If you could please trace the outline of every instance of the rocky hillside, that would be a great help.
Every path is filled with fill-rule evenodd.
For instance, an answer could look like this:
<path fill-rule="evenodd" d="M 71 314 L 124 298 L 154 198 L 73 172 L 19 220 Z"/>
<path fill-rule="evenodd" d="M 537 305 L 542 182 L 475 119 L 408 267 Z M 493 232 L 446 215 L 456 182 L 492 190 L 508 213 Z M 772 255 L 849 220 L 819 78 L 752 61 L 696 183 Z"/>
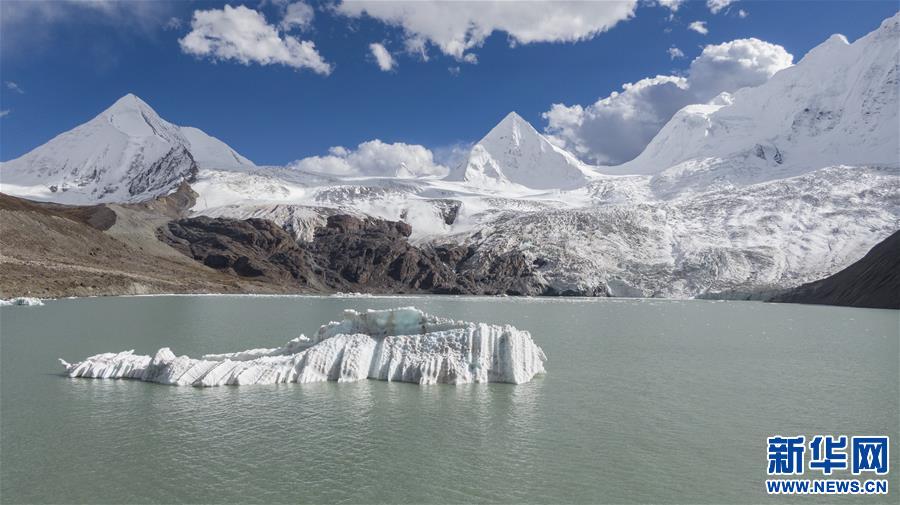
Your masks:
<path fill-rule="evenodd" d="M 153 230 L 169 218 L 152 209 L 168 207 L 171 203 L 162 199 L 136 207 L 105 205 L 77 207 L 32 202 L 0 193 L 0 299 L 21 296 L 54 297 L 162 293 L 243 292 L 277 292 L 279 287 L 226 275 L 198 264 L 156 240 Z"/>
<path fill-rule="evenodd" d="M 200 216 L 170 222 L 159 231 L 160 239 L 205 266 L 243 278 L 256 279 L 301 291 L 390 293 L 496 294 L 525 295 L 542 294 L 546 289 L 530 263 L 520 254 L 509 254 L 491 258 L 476 258 L 473 248 L 455 245 L 417 247 L 407 242 L 412 229 L 407 224 L 368 218 L 362 219 L 346 215 L 328 217 L 326 225 L 316 229 L 312 242 L 296 241 L 292 235 L 270 221 L 256 218 L 243 220 Z"/>

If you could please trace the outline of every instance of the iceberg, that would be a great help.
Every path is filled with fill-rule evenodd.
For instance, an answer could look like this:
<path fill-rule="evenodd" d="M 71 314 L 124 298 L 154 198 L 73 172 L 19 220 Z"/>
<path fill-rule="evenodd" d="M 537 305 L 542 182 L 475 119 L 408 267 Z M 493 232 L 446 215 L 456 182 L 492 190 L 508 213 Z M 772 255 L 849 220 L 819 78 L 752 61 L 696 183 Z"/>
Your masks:
<path fill-rule="evenodd" d="M 0 306 L 43 306 L 44 304 L 42 300 L 38 298 L 28 297 L 19 297 L 6 300 L 0 300 Z"/>
<path fill-rule="evenodd" d="M 519 384 L 528 382 L 536 375 L 545 373 L 544 364 L 546 357 L 542 349 L 534 343 L 529 332 L 511 326 L 450 320 L 427 314 L 413 307 L 385 310 L 345 311 L 343 320 L 323 325 L 311 339 L 301 335 L 281 347 L 253 349 L 232 353 L 203 355 L 199 359 L 176 355 L 167 347 L 159 350 L 155 356 L 136 355 L 133 350 L 95 355 L 75 364 L 59 359 L 69 377 L 108 379 L 132 379 L 170 385 L 208 387 L 212 386 L 319 382 L 326 381 L 349 382 L 370 379 L 428 384 L 459 384 L 496 382 Z"/>

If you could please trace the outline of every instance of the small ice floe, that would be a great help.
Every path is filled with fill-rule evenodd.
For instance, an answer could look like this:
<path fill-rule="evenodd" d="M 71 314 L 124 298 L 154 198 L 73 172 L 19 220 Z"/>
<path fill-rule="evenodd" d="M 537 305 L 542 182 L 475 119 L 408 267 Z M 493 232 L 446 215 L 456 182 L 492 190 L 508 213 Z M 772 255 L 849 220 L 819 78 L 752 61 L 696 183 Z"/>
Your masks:
<path fill-rule="evenodd" d="M 6 300 L 0 300 L 0 306 L 43 306 L 44 304 L 42 300 L 38 298 L 30 297 L 19 297 Z"/>
<path fill-rule="evenodd" d="M 323 325 L 312 338 L 302 336 L 287 342 L 283 347 L 255 349 L 225 354 L 208 354 L 198 358 L 176 355 L 168 348 L 161 348 L 154 357 L 137 355 L 131 351 L 99 354 L 75 363 L 60 361 L 69 377 L 133 379 L 172 385 L 208 386 L 318 382 L 325 381 L 350 382 L 368 378 L 372 379 L 427 384 L 441 383 L 456 384 L 499 382 L 519 384 L 530 381 L 535 375 L 544 373 L 545 353 L 532 340 L 530 333 L 511 326 L 457 321 L 429 315 L 412 307 L 391 310 L 345 311 L 343 320 Z"/>

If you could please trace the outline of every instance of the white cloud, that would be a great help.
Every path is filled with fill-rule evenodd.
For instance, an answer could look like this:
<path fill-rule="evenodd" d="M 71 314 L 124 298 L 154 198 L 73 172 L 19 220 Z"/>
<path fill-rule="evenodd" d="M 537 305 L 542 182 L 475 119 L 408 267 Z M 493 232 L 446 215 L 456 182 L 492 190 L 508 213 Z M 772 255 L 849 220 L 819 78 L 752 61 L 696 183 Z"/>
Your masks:
<path fill-rule="evenodd" d="M 25 92 L 16 82 L 10 81 L 4 81 L 6 88 L 10 90 L 19 94 L 25 94 Z"/>
<path fill-rule="evenodd" d="M 743 19 L 749 16 L 749 13 L 743 9 L 739 9 L 738 12 L 738 17 Z"/>
<path fill-rule="evenodd" d="M 778 71 L 791 65 L 794 57 L 781 46 L 765 42 L 755 38 L 749 39 L 740 39 L 716 45 L 707 45 L 700 54 L 691 64 L 689 71 L 691 87 L 698 98 L 697 102 L 705 102 L 724 91 L 733 91 L 743 87 L 760 85 Z"/>
<path fill-rule="evenodd" d="M 151 35 L 165 23 L 176 6 L 176 2 L 147 1 L 96 0 L 13 1 L 0 0 L 0 30 L 4 42 L 0 46 L 5 54 L 13 53 L 12 49 L 26 47 L 33 50 L 38 43 L 43 44 L 54 35 L 52 28 L 58 25 L 105 26 L 122 33 L 145 36 Z"/>
<path fill-rule="evenodd" d="M 382 43 L 371 43 L 369 46 L 371 52 L 377 64 L 382 71 L 388 72 L 394 69 L 397 65 L 396 61 L 391 54 Z"/>
<path fill-rule="evenodd" d="M 422 61 L 425 62 L 429 61 L 427 46 L 428 41 L 424 38 L 419 36 L 415 36 L 411 37 L 408 37 L 404 42 L 406 52 L 417 57 Z"/>
<path fill-rule="evenodd" d="M 289 31 L 295 28 L 302 30 L 308 29 L 311 25 L 315 15 L 313 8 L 309 5 L 302 1 L 286 4 L 283 18 L 279 25 L 282 30 Z"/>
<path fill-rule="evenodd" d="M 291 163 L 292 168 L 319 173 L 342 176 L 404 177 L 409 178 L 447 174 L 447 168 L 435 163 L 433 153 L 423 146 L 400 143 L 385 143 L 377 139 L 360 143 L 354 151 L 343 147 L 334 147 L 329 150 L 329 155 L 308 157 Z"/>
<path fill-rule="evenodd" d="M 704 35 L 708 34 L 708 30 L 707 25 L 705 21 L 694 21 L 688 25 L 688 29 L 696 32 L 700 34 Z"/>
<path fill-rule="evenodd" d="M 637 0 L 571 2 L 543 1 L 511 2 L 507 1 L 457 2 L 426 0 L 411 2 L 388 2 L 373 0 L 346 0 L 334 7 L 338 13 L 351 17 L 368 16 L 393 26 L 402 27 L 407 40 L 414 39 L 418 48 L 426 40 L 437 47 L 444 53 L 461 61 L 472 62 L 477 61 L 469 51 L 482 45 L 486 38 L 496 31 L 506 32 L 511 45 L 541 42 L 572 42 L 590 39 L 620 22 L 633 16 Z"/>
<path fill-rule="evenodd" d="M 684 58 L 685 56 L 684 52 L 677 47 L 672 46 L 666 50 L 668 54 L 672 60 L 677 59 Z"/>
<path fill-rule="evenodd" d="M 8 116 L 10 112 L 11 111 L 7 109 L 5 110 L 0 110 L 0 118 L 2 118 Z"/>
<path fill-rule="evenodd" d="M 713 14 L 717 14 L 735 1 L 736 0 L 707 0 L 706 4 L 709 9 Z"/>
<path fill-rule="evenodd" d="M 558 145 L 571 150 L 588 161 L 603 164 L 618 164 L 633 158 L 640 153 L 662 126 L 682 107 L 694 103 L 706 103 L 722 92 L 732 92 L 740 88 L 762 84 L 776 72 L 792 64 L 793 57 L 781 46 L 750 38 L 706 46 L 700 55 L 692 61 L 685 76 L 658 76 L 623 85 L 622 91 L 613 93 L 588 106 L 555 104 L 542 116 L 549 122 L 546 131 Z"/>
<path fill-rule="evenodd" d="M 317 51 L 312 41 L 302 41 L 293 36 L 280 33 L 275 27 L 269 24 L 260 12 L 243 6 L 232 7 L 226 4 L 223 9 L 200 10 L 194 11 L 191 27 L 192 31 L 179 41 L 182 51 L 200 57 L 208 57 L 214 60 L 234 60 L 246 65 L 253 63 L 264 65 L 279 64 L 299 69 L 308 68 L 319 74 L 328 75 L 331 71 L 331 65 L 327 63 Z"/>
<path fill-rule="evenodd" d="M 173 31 L 180 30 L 183 25 L 183 21 L 179 18 L 174 16 L 169 18 L 169 19 L 164 25 L 164 29 Z"/>
<path fill-rule="evenodd" d="M 657 0 L 657 2 L 660 6 L 665 7 L 669 9 L 673 12 L 676 12 L 684 1 L 685 0 Z"/>
<path fill-rule="evenodd" d="M 473 142 L 458 142 L 435 148 L 434 151 L 434 157 L 437 163 L 445 167 L 456 167 L 467 160 L 474 144 Z"/>

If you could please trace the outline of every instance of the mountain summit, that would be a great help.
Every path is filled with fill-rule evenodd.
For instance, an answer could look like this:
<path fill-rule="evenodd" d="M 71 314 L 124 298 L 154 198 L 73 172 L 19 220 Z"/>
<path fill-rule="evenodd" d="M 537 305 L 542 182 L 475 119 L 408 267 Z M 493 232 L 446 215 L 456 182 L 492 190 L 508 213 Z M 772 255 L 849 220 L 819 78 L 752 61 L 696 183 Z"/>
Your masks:
<path fill-rule="evenodd" d="M 697 177 L 703 171 L 711 178 L 745 178 L 747 183 L 800 174 L 829 165 L 872 165 L 897 164 L 900 159 L 900 66 L 900 17 L 899 13 L 884 21 L 879 28 L 850 44 L 843 35 L 834 35 L 810 51 L 795 65 L 780 71 L 764 84 L 721 96 L 709 104 L 688 106 L 675 114 L 637 158 L 617 167 L 602 167 L 602 172 L 626 174 L 657 174 L 674 166 L 682 178 L 692 171 Z"/>
<path fill-rule="evenodd" d="M 515 112 L 509 112 L 487 135 L 474 145 L 467 159 L 452 171 L 447 179 L 465 182 L 475 186 L 490 188 L 500 188 L 512 185 L 518 185 L 534 189 L 571 189 L 582 186 L 592 175 L 590 168 L 566 151 L 554 145 Z"/>
<path fill-rule="evenodd" d="M 200 168 L 236 169 L 253 168 L 253 164 L 222 142 L 195 128 L 180 127 L 164 120 L 143 100 L 129 92 L 91 120 L 54 138 L 19 158 L 0 164 L 2 191 L 41 200 L 51 200 L 66 203 L 90 203 L 114 201 L 137 201 L 172 192 L 183 180 L 192 181 Z"/>

